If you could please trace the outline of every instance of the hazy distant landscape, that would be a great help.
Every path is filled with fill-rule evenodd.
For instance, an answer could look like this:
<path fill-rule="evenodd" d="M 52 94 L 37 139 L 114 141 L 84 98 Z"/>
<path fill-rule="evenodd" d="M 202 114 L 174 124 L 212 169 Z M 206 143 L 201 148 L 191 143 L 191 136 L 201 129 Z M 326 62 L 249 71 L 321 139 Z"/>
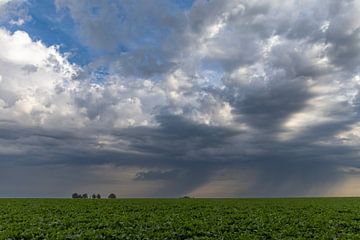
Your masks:
<path fill-rule="evenodd" d="M 215 239 L 360 239 L 360 198 L 295 198 L 293 199 L 0 199 L 0 239 Z"/>

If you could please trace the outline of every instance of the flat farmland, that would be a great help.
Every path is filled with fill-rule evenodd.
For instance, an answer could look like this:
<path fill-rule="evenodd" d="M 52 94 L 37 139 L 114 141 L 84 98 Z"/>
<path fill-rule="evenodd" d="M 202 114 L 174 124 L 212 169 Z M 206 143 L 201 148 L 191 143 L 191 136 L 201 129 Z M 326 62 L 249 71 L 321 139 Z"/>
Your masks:
<path fill-rule="evenodd" d="M 164 239 L 312 239 L 360 239 L 360 198 L 295 198 L 293 199 L 100 199 L 96 200 L 90 199 L 0 199 L 0 239 Z"/>

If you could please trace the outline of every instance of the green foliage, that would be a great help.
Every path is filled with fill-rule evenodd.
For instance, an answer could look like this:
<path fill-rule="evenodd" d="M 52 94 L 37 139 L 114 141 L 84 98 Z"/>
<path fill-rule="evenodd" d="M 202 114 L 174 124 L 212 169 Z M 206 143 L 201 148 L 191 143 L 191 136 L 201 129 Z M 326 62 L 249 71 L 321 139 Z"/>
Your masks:
<path fill-rule="evenodd" d="M 360 239 L 360 198 L 320 198 L 318 199 L 125 199 L 109 200 L 105 199 L 88 201 L 80 199 L 0 199 L 0 239 L 163 239 L 312 239 Z"/>
<path fill-rule="evenodd" d="M 108 198 L 111 199 L 116 199 L 116 195 L 114 193 L 110 193 L 112 194 L 109 194 Z"/>

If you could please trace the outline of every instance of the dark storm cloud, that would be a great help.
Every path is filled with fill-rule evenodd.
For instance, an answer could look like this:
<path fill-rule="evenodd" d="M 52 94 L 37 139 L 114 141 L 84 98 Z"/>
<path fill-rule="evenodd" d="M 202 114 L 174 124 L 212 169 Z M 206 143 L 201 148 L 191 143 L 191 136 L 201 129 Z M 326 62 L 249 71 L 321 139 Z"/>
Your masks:
<path fill-rule="evenodd" d="M 250 125 L 258 129 L 270 130 L 278 132 L 282 127 L 282 125 L 290 115 L 299 111 L 305 106 L 306 102 L 310 97 L 311 95 L 308 91 L 304 79 L 298 79 L 290 80 L 286 82 L 272 85 L 269 89 L 262 91 L 247 94 L 245 98 L 233 103 L 235 110 L 240 116 L 239 121 L 245 121 Z"/>
<path fill-rule="evenodd" d="M 116 166 L 132 166 L 149 168 L 174 169 L 169 171 L 167 170 L 140 172 L 135 176 L 135 180 L 150 181 L 162 180 L 167 181 L 164 187 L 154 193 L 154 196 L 177 196 L 185 193 L 207 182 L 211 176 L 212 172 L 221 167 L 205 150 L 213 148 L 222 148 L 230 138 L 238 133 L 225 128 L 215 128 L 191 122 L 180 117 L 172 116 L 159 116 L 158 120 L 160 124 L 159 128 L 150 128 L 146 127 L 130 128 L 119 131 L 115 136 L 130 143 L 130 149 L 123 151 L 110 150 L 98 148 L 95 139 L 91 139 L 88 132 L 74 134 L 62 131 L 26 128 L 12 125 L 12 129 L 2 128 L 0 132 L 2 146 L 21 146 L 22 152 L 13 152 L 1 154 L 2 164 L 6 162 L 25 167 L 42 166 L 46 169 L 55 166 L 72 166 L 76 167 L 106 164 L 112 164 Z M 80 176 L 83 174 L 89 174 L 79 172 L 77 178 L 85 182 L 90 182 Z"/>
<path fill-rule="evenodd" d="M 150 196 L 178 196 L 190 193 L 213 182 L 220 174 L 229 173 L 228 179 L 236 182 L 245 170 L 255 174 L 249 186 L 245 191 L 241 181 L 231 185 L 233 189 L 223 189 L 223 194 L 230 190 L 238 196 L 299 196 L 325 193 L 328 188 L 344 180 L 349 173 L 359 172 L 359 136 L 340 136 L 359 123 L 359 85 L 354 80 L 359 73 L 360 37 L 355 1 L 307 1 L 302 4 L 283 4 L 276 1 L 249 2 L 245 1 L 196 1 L 191 9 L 182 11 L 169 1 L 77 1 L 57 0 L 58 7 L 67 9 L 78 27 L 77 33 L 87 46 L 100 52 L 99 60 L 94 60 L 94 65 L 107 65 L 111 79 L 125 78 L 121 81 L 90 83 L 85 74 L 77 78 L 80 88 L 72 91 L 71 99 L 83 127 L 35 126 L 0 120 L 0 159 L 3 166 L 15 165 L 24 167 L 18 171 L 26 176 L 26 166 L 47 169 L 53 174 L 57 165 L 61 171 L 108 165 L 121 169 L 134 168 L 129 189 L 135 184 L 156 183 L 159 187 L 151 192 Z M 95 181 L 87 170 L 79 171 L 76 176 L 68 177 L 81 184 L 106 182 L 106 176 L 101 176 Z M 0 98 L 9 106 L 15 106 L 18 100 L 13 92 L 0 88 Z M 151 82 L 151 94 L 160 96 L 153 99 L 146 94 L 145 80 Z M 216 79 L 203 79 L 205 70 L 217 72 Z M 112 124 L 124 118 L 127 113 L 130 120 L 128 126 Z M 225 102 L 231 108 L 228 112 L 218 108 L 211 109 Z M 184 76 L 168 77 L 176 70 L 182 71 Z M 117 184 L 122 181 L 113 177 L 108 182 Z M 224 122 L 214 120 L 219 115 L 225 118 Z M 136 117 L 147 120 L 138 124 Z M 136 102 L 132 105 L 119 104 L 120 103 Z M 136 80 L 127 77 L 135 74 Z M 93 71 L 91 63 L 87 68 Z M 41 179 L 48 179 L 49 173 Z M 60 185 L 71 181 L 63 181 Z"/>
<path fill-rule="evenodd" d="M 319 193 L 323 187 L 325 189 L 343 178 L 343 174 L 338 172 L 337 168 L 344 164 L 355 161 L 358 155 L 357 150 L 350 147 L 335 145 L 323 146 L 310 140 L 322 135 L 323 129 L 327 127 L 323 125 L 312 129 L 312 135 L 304 139 L 296 139 L 285 142 L 277 140 L 273 137 L 266 136 L 264 131 L 257 134 L 252 134 L 251 139 L 239 139 L 231 141 L 228 140 L 226 144 L 217 144 L 213 149 L 222 149 L 231 150 L 221 152 L 220 156 L 211 151 L 211 153 L 203 152 L 198 149 L 196 154 L 185 155 L 189 150 L 183 147 L 179 153 L 186 156 L 183 159 L 176 155 L 164 161 L 163 166 L 170 168 L 174 168 L 177 170 L 154 172 L 145 172 L 140 173 L 138 180 L 165 180 L 164 177 L 173 177 L 167 180 L 168 184 L 161 194 L 165 194 L 176 189 L 178 194 L 183 194 L 187 191 L 182 192 L 178 189 L 183 189 L 188 191 L 209 181 L 219 170 L 226 169 L 239 169 L 239 173 L 245 168 L 256 169 L 259 174 L 252 188 L 246 193 L 242 193 L 248 196 L 301 195 L 305 195 L 315 188 Z M 163 143 L 157 138 L 153 138 L 153 145 L 160 145 Z M 163 144 L 163 149 L 157 149 L 159 153 L 166 153 L 166 148 Z M 332 126 L 327 132 L 335 131 L 336 126 Z M 168 145 L 167 150 L 175 149 L 170 145 Z M 138 147 L 146 151 L 147 148 Z"/>
<path fill-rule="evenodd" d="M 138 172 L 133 179 L 144 181 L 164 181 L 166 185 L 154 192 L 154 196 L 176 196 L 185 194 L 208 182 L 221 169 L 239 169 L 239 175 L 244 168 L 256 169 L 259 175 L 251 189 L 247 193 L 238 192 L 242 196 L 306 195 L 310 189 L 325 187 L 335 183 L 344 175 L 336 171 L 337 167 L 351 163 L 357 158 L 357 150 L 352 148 L 334 144 L 323 146 L 315 143 L 319 136 L 333 133 L 340 126 L 328 126 L 324 125 L 313 127 L 306 137 L 302 136 L 297 139 L 285 142 L 280 141 L 268 136 L 264 132 L 249 134 L 242 138 L 243 133 L 224 128 L 216 128 L 191 122 L 174 116 L 163 116 L 159 118 L 160 126 L 156 128 L 147 128 L 143 127 L 124 129 L 113 135 L 128 142 L 131 150 L 120 151 L 101 149 L 96 149 L 96 142 L 86 136 L 78 137 L 68 133 L 37 129 L 1 130 L 1 140 L 3 147 L 9 142 L 13 148 L 17 144 L 25 146 L 29 152 L 1 154 L 2 161 L 14 162 L 26 166 L 32 165 L 43 166 L 83 166 L 107 164 L 113 164 L 119 166 L 133 166 L 152 169 L 161 169 Z"/>

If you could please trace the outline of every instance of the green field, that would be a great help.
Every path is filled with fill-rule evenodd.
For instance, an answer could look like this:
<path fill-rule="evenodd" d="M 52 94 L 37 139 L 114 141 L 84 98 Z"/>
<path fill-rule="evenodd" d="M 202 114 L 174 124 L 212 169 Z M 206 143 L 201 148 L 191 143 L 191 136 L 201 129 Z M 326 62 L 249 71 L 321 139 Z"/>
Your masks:
<path fill-rule="evenodd" d="M 360 198 L 310 198 L 308 199 L 116 199 L 112 200 L 104 199 L 97 200 L 87 199 L 0 199 L 0 239 L 307 239 L 311 238 L 320 239 L 360 239 Z"/>

